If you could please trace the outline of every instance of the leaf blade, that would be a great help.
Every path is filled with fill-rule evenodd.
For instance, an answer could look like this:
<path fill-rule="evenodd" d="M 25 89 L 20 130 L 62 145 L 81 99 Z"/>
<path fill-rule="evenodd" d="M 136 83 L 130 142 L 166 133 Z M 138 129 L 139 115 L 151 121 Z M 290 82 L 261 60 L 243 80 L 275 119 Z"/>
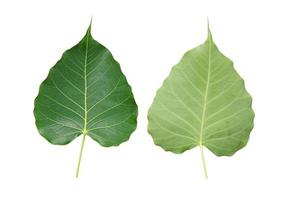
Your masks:
<path fill-rule="evenodd" d="M 243 80 L 235 70 L 232 61 L 226 57 L 219 51 L 212 38 L 210 30 L 208 28 L 208 36 L 205 43 L 185 53 L 177 65 L 175 65 L 161 87 L 157 92 L 153 102 L 149 109 L 148 116 L 148 131 L 152 137 L 155 143 L 164 149 L 176 153 L 181 153 L 194 147 L 204 145 L 217 156 L 230 156 L 246 145 L 253 126 L 254 113 L 251 107 L 252 99 L 248 92 L 246 91 Z M 189 136 L 198 141 L 197 144 L 183 145 L 187 142 L 182 140 L 182 136 Z M 157 121 L 165 122 L 158 128 Z M 169 141 L 159 139 L 164 137 L 169 139 Z M 169 131 L 175 133 L 171 138 Z M 181 142 L 182 145 L 178 148 L 175 147 Z M 167 121 L 172 121 L 169 123 L 165 123 Z"/>
<path fill-rule="evenodd" d="M 131 134 L 136 128 L 138 111 L 131 88 L 122 72 L 119 64 L 113 57 L 110 51 L 105 47 L 92 38 L 91 31 L 91 23 L 85 35 L 80 42 L 68 50 L 64 52 L 60 60 L 51 68 L 47 77 L 40 86 L 39 93 L 35 100 L 34 107 L 34 114 L 36 121 L 36 125 L 40 134 L 52 144 L 60 145 L 64 145 L 69 143 L 79 136 L 83 134 L 83 139 L 80 152 L 80 157 L 78 167 L 79 168 L 85 137 L 87 134 L 101 145 L 107 147 L 116 146 L 128 140 Z M 96 130 L 95 127 L 101 125 L 101 130 Z"/>

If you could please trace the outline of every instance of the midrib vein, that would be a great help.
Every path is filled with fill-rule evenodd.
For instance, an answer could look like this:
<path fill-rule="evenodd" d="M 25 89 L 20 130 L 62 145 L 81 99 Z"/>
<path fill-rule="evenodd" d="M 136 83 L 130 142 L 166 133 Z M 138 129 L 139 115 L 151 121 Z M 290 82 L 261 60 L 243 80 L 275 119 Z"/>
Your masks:
<path fill-rule="evenodd" d="M 88 52 L 89 38 L 90 30 L 89 30 L 87 35 L 86 42 L 85 56 L 84 71 L 84 89 L 85 87 L 84 96 L 84 123 L 83 134 L 86 134 L 87 132 L 87 64 Z"/>
<path fill-rule="evenodd" d="M 78 177 L 80 168 L 81 160 L 84 146 L 85 142 L 85 139 L 88 131 L 87 130 L 87 64 L 88 52 L 89 42 L 90 30 L 90 26 L 86 35 L 86 41 L 85 54 L 84 71 L 84 126 L 82 132 L 83 136 L 80 148 L 79 158 L 78 160 L 76 174 L 76 178 Z"/>
<path fill-rule="evenodd" d="M 205 92 L 204 96 L 203 107 L 202 115 L 201 119 L 201 123 L 200 138 L 200 146 L 204 145 L 203 144 L 204 125 L 205 118 L 206 114 L 206 108 L 208 92 L 210 80 L 211 66 L 211 37 L 209 34 L 208 41 L 208 67 L 207 80 Z"/>
<path fill-rule="evenodd" d="M 208 92 L 210 80 L 211 66 L 211 34 L 209 28 L 208 29 L 208 65 L 207 80 L 205 92 L 204 97 L 203 108 L 201 122 L 200 139 L 199 143 L 200 147 L 201 157 L 204 173 L 206 180 L 208 177 L 208 176 L 206 164 L 204 153 L 203 142 L 204 124 L 206 113 L 206 108 Z"/>

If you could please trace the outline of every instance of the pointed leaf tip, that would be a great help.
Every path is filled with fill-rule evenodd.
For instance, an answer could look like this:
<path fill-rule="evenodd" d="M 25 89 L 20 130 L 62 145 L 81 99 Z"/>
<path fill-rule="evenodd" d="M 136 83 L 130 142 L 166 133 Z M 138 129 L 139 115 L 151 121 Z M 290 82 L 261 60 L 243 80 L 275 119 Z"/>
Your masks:
<path fill-rule="evenodd" d="M 212 41 L 212 36 L 210 28 L 209 20 L 207 17 L 207 28 L 208 32 L 207 39 L 208 40 Z"/>
<path fill-rule="evenodd" d="M 207 17 L 207 26 L 209 30 L 209 17 Z"/>
<path fill-rule="evenodd" d="M 89 28 L 91 28 L 93 19 L 93 16 L 91 16 Z"/>
<path fill-rule="evenodd" d="M 86 36 L 89 35 L 91 35 L 91 30 L 93 17 L 91 17 L 90 23 L 86 32 Z"/>

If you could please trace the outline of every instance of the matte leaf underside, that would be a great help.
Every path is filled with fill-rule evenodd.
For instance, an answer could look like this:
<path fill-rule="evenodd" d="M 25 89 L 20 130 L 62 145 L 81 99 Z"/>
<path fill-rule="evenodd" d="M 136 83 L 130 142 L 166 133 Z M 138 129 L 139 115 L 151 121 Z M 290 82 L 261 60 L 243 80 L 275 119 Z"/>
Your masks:
<path fill-rule="evenodd" d="M 125 77 L 122 73 L 119 64 L 114 59 L 110 51 L 93 39 L 91 35 L 91 26 L 89 26 L 86 34 L 82 40 L 72 48 L 66 51 L 61 58 L 50 71 L 47 78 L 41 84 L 38 95 L 35 100 L 34 114 L 36 119 L 36 125 L 40 134 L 52 144 L 62 145 L 67 144 L 83 133 L 82 149 L 84 145 L 85 136 L 88 135 L 104 147 L 115 146 L 129 139 L 130 135 L 136 129 L 137 107 L 131 89 Z M 80 159 L 82 150 L 81 148 Z"/>
<path fill-rule="evenodd" d="M 205 146 L 217 156 L 230 156 L 246 145 L 253 126 L 254 113 L 251 107 L 252 100 L 244 85 L 244 81 L 234 69 L 232 61 L 223 55 L 217 48 L 212 39 L 210 31 L 208 29 L 208 37 L 205 43 L 187 52 L 183 57 L 178 64 L 173 67 L 171 72 L 157 93 L 148 113 L 148 131 L 152 136 L 155 143 L 164 149 L 176 153 L 180 153 L 197 146 Z"/>

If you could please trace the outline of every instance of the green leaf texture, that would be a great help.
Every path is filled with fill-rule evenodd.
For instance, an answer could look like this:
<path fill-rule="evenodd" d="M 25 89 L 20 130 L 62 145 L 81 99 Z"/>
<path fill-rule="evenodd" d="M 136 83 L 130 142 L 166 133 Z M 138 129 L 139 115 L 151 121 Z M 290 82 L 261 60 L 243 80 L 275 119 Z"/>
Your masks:
<path fill-rule="evenodd" d="M 72 48 L 66 51 L 61 58 L 50 71 L 47 77 L 40 86 L 39 93 L 35 100 L 35 104 L 34 113 L 36 121 L 36 125 L 40 134 L 52 144 L 62 145 L 67 144 L 83 133 L 83 137 L 82 148 L 84 143 L 85 135 L 87 135 L 100 144 L 105 147 L 116 146 L 123 142 L 128 140 L 131 134 L 136 129 L 137 121 L 136 123 L 138 110 L 130 86 L 127 82 L 126 78 L 121 71 L 119 63 L 113 57 L 110 51 L 91 37 L 91 25 L 90 25 L 84 38 L 76 45 Z"/>
<path fill-rule="evenodd" d="M 252 98 L 246 90 L 244 85 L 244 81 L 234 69 L 232 61 L 223 55 L 218 49 L 213 41 L 210 30 L 208 30 L 208 37 L 205 43 L 185 53 L 179 63 L 172 68 L 171 72 L 157 93 L 148 113 L 148 131 L 151 135 L 155 143 L 164 149 L 176 153 L 180 153 L 197 146 L 205 146 L 217 156 L 230 156 L 246 145 L 253 126 L 254 113 L 251 107 Z"/>

